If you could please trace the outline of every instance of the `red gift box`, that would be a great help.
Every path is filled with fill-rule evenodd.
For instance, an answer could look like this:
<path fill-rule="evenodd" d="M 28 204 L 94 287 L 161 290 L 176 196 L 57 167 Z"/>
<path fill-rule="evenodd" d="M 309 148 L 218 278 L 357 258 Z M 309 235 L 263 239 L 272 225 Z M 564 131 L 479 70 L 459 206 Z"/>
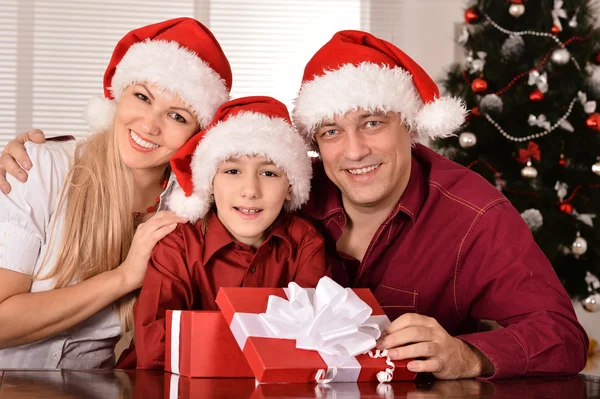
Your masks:
<path fill-rule="evenodd" d="M 226 321 L 230 326 L 258 382 L 315 382 L 319 370 L 328 371 L 327 376 L 333 376 L 333 382 L 377 381 L 377 374 L 389 368 L 385 358 L 372 358 L 367 354 L 358 355 L 351 359 L 350 365 L 345 364 L 332 370 L 318 351 L 297 349 L 295 339 L 265 338 L 269 334 L 256 331 L 257 325 L 248 328 L 249 324 L 254 322 L 258 314 L 266 312 L 269 296 L 273 295 L 287 299 L 284 288 L 220 288 L 216 301 Z M 372 309 L 372 317 L 385 321 L 385 326 L 390 322 L 369 289 L 353 289 L 354 293 Z M 395 366 L 393 381 L 413 380 L 416 374 L 406 368 L 407 360 L 393 362 Z M 258 326 L 258 330 L 267 328 Z"/>
<path fill-rule="evenodd" d="M 179 311 L 168 310 L 166 318 L 165 371 L 188 377 L 234 377 L 241 378 L 254 376 L 247 362 L 221 313 L 217 311 Z"/>

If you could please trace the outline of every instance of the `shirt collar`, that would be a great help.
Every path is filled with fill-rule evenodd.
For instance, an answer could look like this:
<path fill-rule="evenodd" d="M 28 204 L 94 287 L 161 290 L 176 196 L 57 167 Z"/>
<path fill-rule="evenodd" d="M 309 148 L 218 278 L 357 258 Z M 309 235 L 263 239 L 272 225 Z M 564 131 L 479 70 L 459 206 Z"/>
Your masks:
<path fill-rule="evenodd" d="M 171 172 L 168 179 L 167 186 L 164 191 L 160 194 L 159 201 L 159 205 L 157 211 L 168 210 L 167 201 L 174 189 L 180 187 L 176 178 L 176 175 L 172 172 Z"/>
<path fill-rule="evenodd" d="M 330 179 L 326 176 L 322 162 L 313 163 L 312 195 L 304 210 L 309 217 L 319 220 L 325 220 L 332 216 L 344 211 L 340 191 Z M 411 173 L 408 184 L 403 194 L 387 219 L 389 220 L 394 217 L 400 212 L 408 216 L 414 222 L 415 222 L 424 204 L 427 194 L 427 183 L 423 168 L 419 160 L 419 153 L 423 151 L 421 144 L 416 144 L 411 153 Z"/>
<path fill-rule="evenodd" d="M 211 212 L 206 230 L 205 241 L 205 248 L 203 258 L 203 264 L 205 265 L 209 262 L 213 255 L 221 249 L 233 243 L 243 248 L 251 248 L 247 245 L 242 243 L 236 242 L 229 232 L 222 223 L 215 212 Z M 288 257 L 292 251 L 291 244 L 285 230 L 282 220 L 277 220 L 267 235 L 264 241 L 259 248 L 259 250 L 264 246 L 272 246 L 273 237 L 278 237 L 282 242 L 286 243 L 285 246 L 288 252 Z M 202 223 L 198 222 L 199 229 Z M 284 215 L 283 218 L 288 217 Z"/>

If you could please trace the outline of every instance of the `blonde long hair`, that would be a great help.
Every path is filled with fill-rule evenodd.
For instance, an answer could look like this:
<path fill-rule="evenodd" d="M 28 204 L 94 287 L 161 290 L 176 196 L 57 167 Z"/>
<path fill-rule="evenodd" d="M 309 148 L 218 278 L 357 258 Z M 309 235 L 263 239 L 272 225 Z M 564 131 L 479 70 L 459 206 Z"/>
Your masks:
<path fill-rule="evenodd" d="M 65 287 L 74 279 L 81 281 L 118 267 L 125 259 L 129 251 L 134 233 L 132 209 L 133 205 L 134 182 L 132 172 L 123 162 L 120 157 L 115 135 L 112 129 L 94 134 L 77 146 L 73 165 L 63 187 L 58 207 L 66 205 L 66 216 L 64 229 L 56 263 L 51 272 L 42 278 L 56 278 L 56 287 Z M 132 308 L 139 292 L 135 291 L 119 299 L 114 305 L 118 313 L 123 334 L 133 327 L 133 315 Z"/>

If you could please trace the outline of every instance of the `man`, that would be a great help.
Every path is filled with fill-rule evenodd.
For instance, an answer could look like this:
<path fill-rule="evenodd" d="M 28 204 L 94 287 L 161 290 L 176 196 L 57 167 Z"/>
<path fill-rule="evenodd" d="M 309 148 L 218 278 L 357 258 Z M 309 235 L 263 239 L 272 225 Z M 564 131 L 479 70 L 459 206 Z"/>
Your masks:
<path fill-rule="evenodd" d="M 364 32 L 344 31 L 337 34 L 308 62 L 293 114 L 295 126 L 317 147 L 321 161 L 315 164 L 312 197 L 303 211 L 321 230 L 325 238 L 333 276 L 341 285 L 371 288 L 392 322 L 378 343 L 378 348 L 387 348 L 393 359 L 415 358 L 408 365 L 411 370 L 431 373 L 442 379 L 481 377 L 502 378 L 520 376 L 574 374 L 584 368 L 588 343 L 586 333 L 577 321 L 570 301 L 548 261 L 535 243 L 527 226 L 505 197 L 478 175 L 440 156 L 416 142 L 422 138 L 448 136 L 462 124 L 466 110 L 456 99 L 440 98 L 435 84 L 422 68 L 392 44 Z M 20 170 L 5 150 L 1 164 L 13 175 Z M 490 331 L 477 331 L 480 320 L 492 320 L 503 327 Z M 12 141 L 11 151 L 17 160 L 26 160 L 18 141 Z"/>
<path fill-rule="evenodd" d="M 584 366 L 588 344 L 586 333 L 577 321 L 570 301 L 549 262 L 534 241 L 528 227 L 517 212 L 500 192 L 478 175 L 444 158 L 416 142 L 420 138 L 448 136 L 462 124 L 465 110 L 458 100 L 440 97 L 436 85 L 421 67 L 395 46 L 364 32 L 342 30 L 316 53 L 306 66 L 302 85 L 293 110 L 294 125 L 317 147 L 321 161 L 316 164 L 312 184 L 314 195 L 304 210 L 324 235 L 334 279 L 345 286 L 370 288 L 392 321 L 377 346 L 388 349 L 394 359 L 416 358 L 407 365 L 413 371 L 434 373 L 438 378 L 505 377 L 578 373 Z M 477 333 L 478 320 L 494 320 L 504 328 Z"/>

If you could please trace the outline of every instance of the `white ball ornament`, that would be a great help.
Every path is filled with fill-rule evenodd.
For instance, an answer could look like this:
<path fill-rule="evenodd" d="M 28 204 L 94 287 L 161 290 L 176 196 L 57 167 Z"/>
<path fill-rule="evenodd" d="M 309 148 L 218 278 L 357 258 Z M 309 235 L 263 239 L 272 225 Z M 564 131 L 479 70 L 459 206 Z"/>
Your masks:
<path fill-rule="evenodd" d="M 560 65 L 564 65 L 568 63 L 571 57 L 571 56 L 570 52 L 566 49 L 564 48 L 560 48 L 552 52 L 551 59 L 555 64 Z"/>
<path fill-rule="evenodd" d="M 477 142 L 477 138 L 473 133 L 469 132 L 464 132 L 459 135 L 459 143 L 462 148 L 469 148 L 475 146 Z"/>
<path fill-rule="evenodd" d="M 522 4 L 511 4 L 509 8 L 509 14 L 514 17 L 517 18 L 521 17 L 525 12 L 525 6 Z"/>
<path fill-rule="evenodd" d="M 578 255 L 582 255 L 586 253 L 588 246 L 587 242 L 584 238 L 579 236 L 579 233 L 577 237 L 575 240 L 572 245 L 572 250 L 573 254 Z"/>

